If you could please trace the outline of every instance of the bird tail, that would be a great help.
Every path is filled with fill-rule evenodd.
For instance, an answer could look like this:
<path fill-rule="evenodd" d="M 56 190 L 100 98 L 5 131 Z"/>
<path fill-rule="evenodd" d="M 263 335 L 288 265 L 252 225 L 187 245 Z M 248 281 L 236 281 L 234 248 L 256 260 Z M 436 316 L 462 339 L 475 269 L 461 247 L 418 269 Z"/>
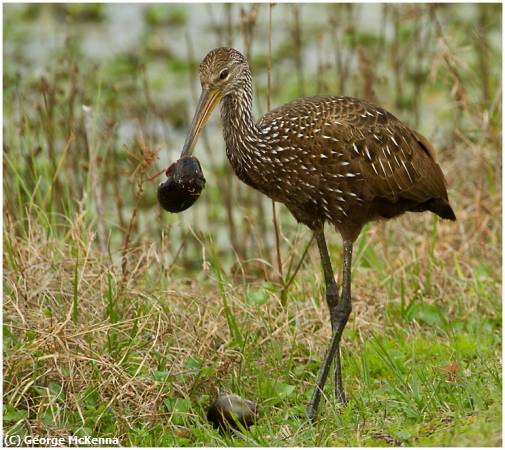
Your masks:
<path fill-rule="evenodd" d="M 432 199 L 428 201 L 426 205 L 428 210 L 429 210 L 436 214 L 442 218 L 454 221 L 456 220 L 456 216 L 453 210 L 448 201 L 444 199 L 436 198 L 437 199 Z"/>

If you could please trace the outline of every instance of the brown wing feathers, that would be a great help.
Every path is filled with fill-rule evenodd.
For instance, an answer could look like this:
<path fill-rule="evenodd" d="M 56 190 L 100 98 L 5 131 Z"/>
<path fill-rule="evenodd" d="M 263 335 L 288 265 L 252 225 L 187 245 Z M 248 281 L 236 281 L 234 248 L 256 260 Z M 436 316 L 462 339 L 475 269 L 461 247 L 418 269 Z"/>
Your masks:
<path fill-rule="evenodd" d="M 435 149 L 425 137 L 409 128 L 384 109 L 358 99 L 347 97 L 309 97 L 293 101 L 268 113 L 257 124 L 258 128 L 269 135 L 270 144 L 276 150 L 273 158 L 283 162 L 282 171 L 289 171 L 293 183 L 282 187 L 278 193 L 270 195 L 296 209 L 296 205 L 319 204 L 325 218 L 337 224 L 345 222 L 353 211 L 360 210 L 354 220 L 363 223 L 377 217 L 392 217 L 406 211 L 430 210 L 445 218 L 456 219 L 448 203 L 445 179 L 436 161 Z M 369 208 L 369 215 L 363 212 Z"/>
<path fill-rule="evenodd" d="M 343 144 L 347 149 L 347 155 L 353 164 L 353 168 L 361 173 L 363 180 L 363 196 L 365 201 L 375 202 L 377 213 L 381 216 L 381 207 L 384 211 L 384 217 L 391 217 L 407 210 L 414 211 L 430 210 L 444 218 L 455 220 L 455 216 L 448 202 L 445 177 L 436 161 L 436 153 L 430 142 L 423 136 L 407 127 L 391 114 L 382 109 L 358 100 L 351 99 L 346 109 L 347 118 L 340 118 L 340 127 L 336 126 L 335 134 L 345 139 Z"/>

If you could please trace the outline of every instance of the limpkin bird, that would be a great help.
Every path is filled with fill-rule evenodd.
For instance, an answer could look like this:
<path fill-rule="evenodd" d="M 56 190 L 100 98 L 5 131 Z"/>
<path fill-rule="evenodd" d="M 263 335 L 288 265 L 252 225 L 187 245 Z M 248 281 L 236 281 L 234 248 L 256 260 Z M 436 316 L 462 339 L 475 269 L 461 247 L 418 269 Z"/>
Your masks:
<path fill-rule="evenodd" d="M 269 112 L 256 123 L 252 116 L 253 87 L 250 68 L 245 57 L 234 48 L 217 48 L 207 53 L 200 66 L 201 95 L 182 152 L 182 157 L 191 155 L 198 138 L 215 106 L 220 102 L 226 153 L 234 171 L 240 180 L 278 202 L 285 204 L 294 217 L 314 232 L 321 258 L 332 330 L 331 341 L 322 365 L 307 411 L 309 418 L 314 419 L 331 364 L 335 359 L 335 394 L 338 402 L 345 403 L 346 399 L 342 383 L 340 356 L 340 340 L 351 311 L 351 265 L 353 245 L 365 223 L 378 219 L 390 219 L 408 211 L 418 212 L 430 211 L 445 219 L 457 219 L 448 201 L 446 180 L 437 162 L 434 148 L 424 136 L 408 127 L 386 110 L 363 100 L 341 96 L 306 97 L 292 101 Z M 343 278 L 340 294 L 336 284 L 324 234 L 325 222 L 333 224 L 343 238 Z"/>

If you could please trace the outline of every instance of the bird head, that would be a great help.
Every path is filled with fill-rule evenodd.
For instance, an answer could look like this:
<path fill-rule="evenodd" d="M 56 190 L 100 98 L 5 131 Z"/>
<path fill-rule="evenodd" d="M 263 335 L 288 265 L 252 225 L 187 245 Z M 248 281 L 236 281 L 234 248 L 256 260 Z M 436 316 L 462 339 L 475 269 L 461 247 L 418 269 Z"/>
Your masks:
<path fill-rule="evenodd" d="M 202 61 L 200 68 L 200 79 L 202 90 L 209 89 L 209 90 L 219 92 L 220 96 L 223 97 L 229 94 L 238 86 L 242 84 L 243 74 L 248 71 L 248 63 L 244 56 L 239 52 L 232 48 L 216 48 L 208 53 Z"/>
<path fill-rule="evenodd" d="M 245 76 L 250 72 L 246 58 L 239 52 L 232 48 L 217 48 L 210 51 L 201 62 L 200 69 L 201 94 L 196 109 L 190 129 L 188 132 L 183 148 L 181 156 L 191 155 L 194 147 L 202 130 L 205 126 L 212 112 L 221 99 L 235 91 L 243 85 Z"/>

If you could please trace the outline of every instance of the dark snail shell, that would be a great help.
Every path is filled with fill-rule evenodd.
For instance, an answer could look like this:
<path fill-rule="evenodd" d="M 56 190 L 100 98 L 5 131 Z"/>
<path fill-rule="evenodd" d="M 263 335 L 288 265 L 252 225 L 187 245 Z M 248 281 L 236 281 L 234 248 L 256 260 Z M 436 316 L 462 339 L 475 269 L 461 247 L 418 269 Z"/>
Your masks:
<path fill-rule="evenodd" d="M 240 396 L 233 394 L 227 395 L 220 395 L 212 404 L 209 408 L 207 414 L 207 419 L 212 423 L 215 428 L 226 429 L 232 428 L 239 429 L 237 422 L 241 424 L 245 428 L 247 428 L 255 422 L 258 414 L 258 408 L 257 404 L 249 400 L 242 399 Z"/>
<path fill-rule="evenodd" d="M 186 156 L 181 158 L 170 166 L 166 171 L 167 179 L 159 184 L 157 191 L 157 197 L 160 204 L 165 210 L 173 213 L 177 213 L 185 210 L 192 206 L 199 197 L 205 185 L 205 179 L 199 162 L 197 158 L 193 156 Z"/>

